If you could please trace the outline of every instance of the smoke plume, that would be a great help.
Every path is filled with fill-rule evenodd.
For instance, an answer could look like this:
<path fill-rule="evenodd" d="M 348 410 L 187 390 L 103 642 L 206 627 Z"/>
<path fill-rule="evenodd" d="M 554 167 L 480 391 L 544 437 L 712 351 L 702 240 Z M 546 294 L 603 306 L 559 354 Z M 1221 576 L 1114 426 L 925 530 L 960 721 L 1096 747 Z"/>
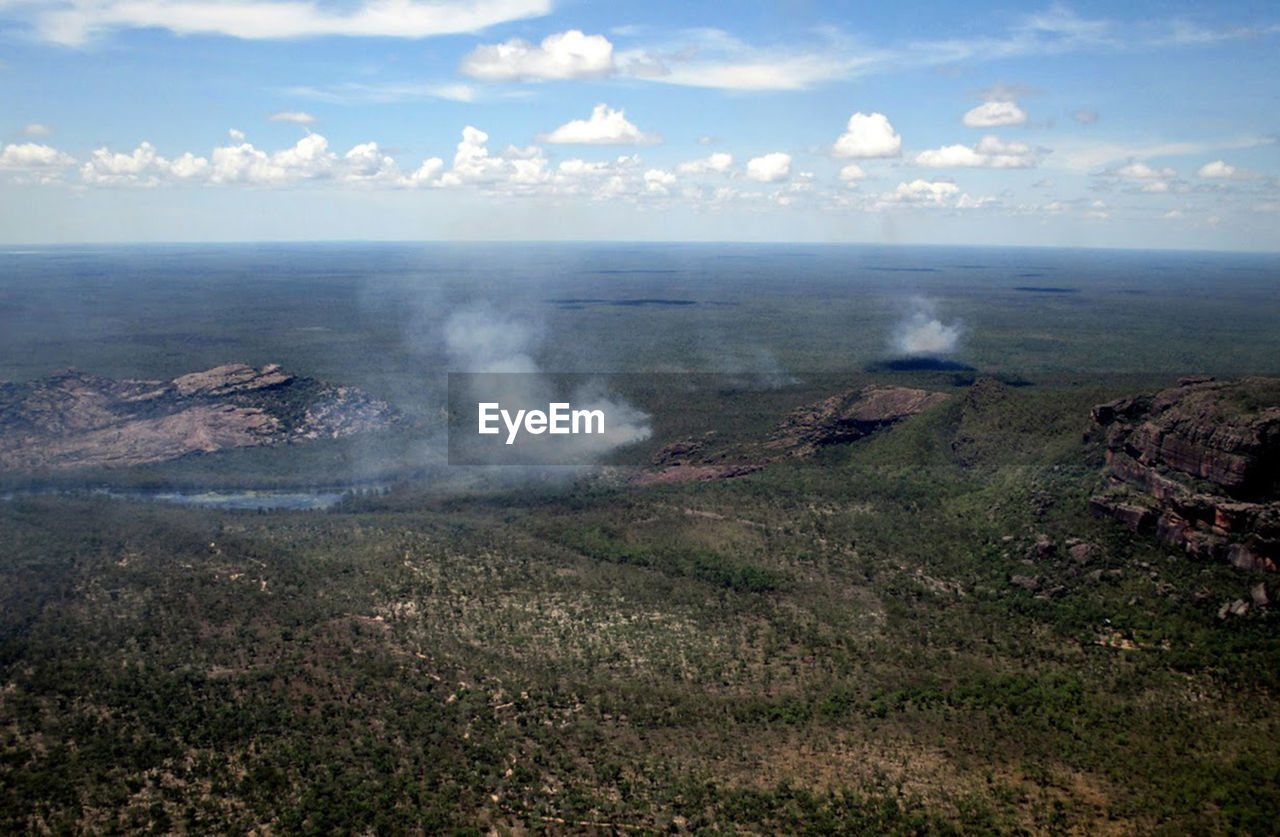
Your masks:
<path fill-rule="evenodd" d="M 962 333 L 962 327 L 959 320 L 946 325 L 936 314 L 936 306 L 931 300 L 917 298 L 912 301 L 912 311 L 896 326 L 891 339 L 892 349 L 901 355 L 947 355 L 957 350 Z"/>
<path fill-rule="evenodd" d="M 602 410 L 608 418 L 603 433 L 562 436 L 524 436 L 519 444 L 519 459 L 530 464 L 554 462 L 590 465 L 618 447 L 647 439 L 651 435 L 650 416 L 610 391 L 603 381 L 596 379 L 581 382 L 568 393 L 557 387 L 551 376 L 543 372 L 534 359 L 542 333 L 527 323 L 484 307 L 471 307 L 453 313 L 445 323 L 443 331 L 451 372 L 485 373 L 469 376 L 469 400 L 545 409 L 550 402 L 570 402 L 574 409 Z"/>

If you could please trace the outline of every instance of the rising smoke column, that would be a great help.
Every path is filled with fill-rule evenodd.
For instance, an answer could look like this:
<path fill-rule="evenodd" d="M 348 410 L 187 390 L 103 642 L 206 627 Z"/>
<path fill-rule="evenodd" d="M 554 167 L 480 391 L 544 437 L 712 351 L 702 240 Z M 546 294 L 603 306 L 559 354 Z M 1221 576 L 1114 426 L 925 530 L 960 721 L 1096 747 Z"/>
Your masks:
<path fill-rule="evenodd" d="M 912 310 L 896 325 L 891 337 L 891 349 L 901 355 L 949 355 L 958 348 L 963 329 L 959 320 L 946 325 L 936 314 L 936 303 L 918 296 L 911 301 Z"/>
<path fill-rule="evenodd" d="M 542 334 L 528 323 L 483 306 L 463 309 L 452 314 L 445 323 L 443 331 L 451 371 L 473 373 L 506 373 L 473 379 L 471 397 L 475 400 L 544 408 L 553 401 L 568 401 L 575 409 L 602 410 L 608 418 L 604 434 L 587 434 L 556 438 L 554 460 L 587 464 L 622 446 L 647 439 L 651 435 L 650 416 L 610 391 L 601 380 L 592 380 L 578 387 L 567 399 L 557 391 L 533 358 Z M 528 462 L 548 461 L 551 436 L 522 438 L 522 452 Z"/>

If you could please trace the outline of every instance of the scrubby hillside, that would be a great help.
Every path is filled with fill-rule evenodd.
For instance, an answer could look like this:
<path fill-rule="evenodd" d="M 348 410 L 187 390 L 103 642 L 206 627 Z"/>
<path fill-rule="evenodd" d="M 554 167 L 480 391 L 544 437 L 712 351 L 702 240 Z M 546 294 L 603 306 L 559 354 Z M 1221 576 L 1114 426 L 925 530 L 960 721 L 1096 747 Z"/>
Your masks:
<path fill-rule="evenodd" d="M 376 831 L 470 829 L 915 833 L 930 831 L 1270 832 L 1279 806 L 1280 671 L 1271 607 L 1219 617 L 1222 604 L 1273 590 L 1271 574 L 1193 558 L 1087 513 L 1088 499 L 1104 478 L 1104 445 L 1083 440 L 1093 406 L 1126 394 L 1109 387 L 1011 387 L 986 380 L 859 440 L 822 446 L 812 457 L 783 457 L 740 479 L 639 485 L 614 479 L 443 499 L 408 487 L 328 513 L 214 514 L 93 499 L 27 498 L 0 505 L 0 732 L 0 828 Z"/>

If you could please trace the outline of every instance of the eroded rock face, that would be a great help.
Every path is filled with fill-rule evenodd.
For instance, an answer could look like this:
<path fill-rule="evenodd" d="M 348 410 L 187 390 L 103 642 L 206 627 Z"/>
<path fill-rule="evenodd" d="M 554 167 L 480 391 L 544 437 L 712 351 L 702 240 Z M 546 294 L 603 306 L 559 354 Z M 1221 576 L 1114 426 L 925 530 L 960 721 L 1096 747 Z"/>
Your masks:
<path fill-rule="evenodd" d="M 898 386 L 874 386 L 857 391 L 849 391 L 799 409 L 785 420 L 767 446 L 786 450 L 793 455 L 809 455 L 825 445 L 851 442 L 919 413 L 946 400 L 949 396 L 943 393 Z"/>
<path fill-rule="evenodd" d="M 1237 566 L 1274 570 L 1280 561 L 1280 400 L 1280 379 L 1248 378 L 1228 383 L 1191 377 L 1156 395 L 1122 399 L 1093 408 L 1093 419 L 1105 442 L 1110 490 L 1091 499 L 1090 508 L 1096 514 L 1113 517 L 1135 531 L 1150 533 L 1165 543 L 1199 557 L 1229 561 Z"/>
<path fill-rule="evenodd" d="M 323 437 L 339 437 L 384 427 L 394 417 L 390 406 L 356 389 L 337 387 L 282 371 L 277 364 L 256 369 L 245 364 L 229 364 L 164 381 L 108 379 L 71 370 L 41 380 L 0 385 L 0 471 L 61 470 L 88 467 L 123 467 L 163 461 L 194 453 Z"/>
<path fill-rule="evenodd" d="M 636 478 L 641 483 L 702 481 L 745 476 L 783 458 L 811 456 L 824 446 L 851 442 L 917 414 L 948 399 L 948 394 L 897 386 L 873 386 L 858 390 L 851 390 L 795 410 L 767 440 L 726 449 L 706 445 L 704 440 L 683 440 L 667 445 L 654 456 L 651 469 Z"/>

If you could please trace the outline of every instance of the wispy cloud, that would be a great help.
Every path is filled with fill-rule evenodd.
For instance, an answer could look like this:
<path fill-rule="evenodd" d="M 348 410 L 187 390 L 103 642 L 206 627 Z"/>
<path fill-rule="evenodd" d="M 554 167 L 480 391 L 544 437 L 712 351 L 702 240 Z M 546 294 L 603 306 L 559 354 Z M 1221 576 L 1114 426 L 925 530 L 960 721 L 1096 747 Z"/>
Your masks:
<path fill-rule="evenodd" d="M 461 83 L 421 82 L 401 82 L 367 83 L 348 82 L 327 87 L 297 86 L 284 88 L 281 92 L 289 96 L 334 104 L 371 103 L 394 103 L 413 100 L 436 99 L 460 102 L 473 102 L 477 98 L 475 89 L 470 85 Z"/>
<path fill-rule="evenodd" d="M 688 29 L 646 43 L 650 28 L 621 27 L 609 31 L 614 38 L 642 41 L 622 48 L 603 35 L 587 35 L 577 29 L 550 35 L 537 45 L 518 39 L 478 47 L 462 62 L 461 71 L 475 78 L 493 81 L 536 80 L 615 76 L 666 84 L 737 91 L 790 91 L 887 72 L 1037 55 L 1056 55 L 1088 51 L 1127 51 L 1185 46 L 1267 36 L 1280 32 L 1276 25 L 1200 30 L 1183 21 L 1153 21 L 1137 26 L 1108 19 L 1083 17 L 1057 4 L 1045 11 L 1022 17 L 1003 30 L 988 36 L 912 41 L 894 45 L 874 45 L 840 28 L 826 27 L 799 41 L 765 46 L 749 43 L 719 28 Z M 987 98 L 992 101 L 1013 101 L 1007 90 Z"/>
<path fill-rule="evenodd" d="M 1242 149 L 1276 144 L 1276 138 L 1248 135 L 1196 141 L 1146 143 L 1084 142 L 1065 138 L 1055 143 L 1054 151 L 1045 161 L 1045 166 L 1085 172 L 1096 172 L 1101 168 L 1116 162 L 1149 160 L 1153 158 L 1174 157 L 1202 154 L 1223 150 Z"/>
<path fill-rule="evenodd" d="M 98 36 L 117 29 L 160 28 L 181 35 L 208 34 L 255 40 L 337 36 L 368 36 L 408 38 L 475 32 L 500 23 L 544 15 L 551 11 L 552 0 L 363 0 L 348 11 L 335 11 L 311 0 L 126 0 L 25 2 L 12 3 L 15 12 L 26 14 L 35 33 L 44 40 L 76 47 Z"/>

